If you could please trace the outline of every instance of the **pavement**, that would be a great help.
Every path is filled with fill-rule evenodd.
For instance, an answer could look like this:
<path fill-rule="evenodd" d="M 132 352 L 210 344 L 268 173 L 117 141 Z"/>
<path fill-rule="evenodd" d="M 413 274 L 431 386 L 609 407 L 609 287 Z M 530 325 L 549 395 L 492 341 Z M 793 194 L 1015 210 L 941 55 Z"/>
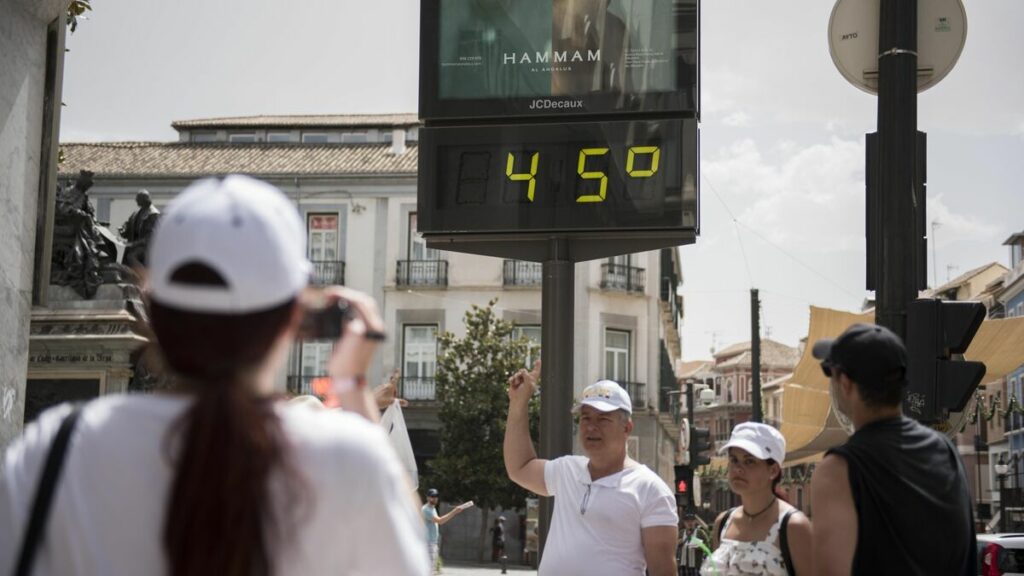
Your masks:
<path fill-rule="evenodd" d="M 443 570 L 441 574 L 445 576 L 492 576 L 501 574 L 501 569 L 499 564 L 477 564 L 455 563 L 445 563 Z M 513 574 L 517 576 L 528 576 L 537 574 L 536 570 L 526 566 L 516 565 L 509 564 L 507 574 Z"/>

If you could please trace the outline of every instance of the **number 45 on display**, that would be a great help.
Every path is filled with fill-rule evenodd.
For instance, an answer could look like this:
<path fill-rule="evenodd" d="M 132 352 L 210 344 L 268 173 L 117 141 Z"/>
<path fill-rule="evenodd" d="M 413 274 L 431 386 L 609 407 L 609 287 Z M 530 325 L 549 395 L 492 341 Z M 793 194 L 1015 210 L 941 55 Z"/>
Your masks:
<path fill-rule="evenodd" d="M 630 178 L 650 178 L 658 171 L 660 155 L 660 146 L 633 146 L 628 149 L 626 164 L 626 171 Z M 586 167 L 587 159 L 591 157 L 603 156 L 609 154 L 609 148 L 604 148 L 584 148 L 579 151 L 577 166 L 577 175 L 584 180 L 600 180 L 599 190 L 597 194 L 582 195 L 576 198 L 576 203 L 584 203 L 603 202 L 606 198 L 608 178 L 604 171 L 587 171 Z M 509 180 L 515 182 L 528 182 L 527 189 L 527 197 L 530 202 L 534 201 L 536 185 L 536 178 L 539 161 L 539 151 L 531 154 L 529 172 L 522 172 L 518 173 L 514 171 L 515 155 L 512 151 L 507 153 L 506 175 Z M 634 169 L 636 155 L 651 154 L 650 168 L 645 169 Z"/>

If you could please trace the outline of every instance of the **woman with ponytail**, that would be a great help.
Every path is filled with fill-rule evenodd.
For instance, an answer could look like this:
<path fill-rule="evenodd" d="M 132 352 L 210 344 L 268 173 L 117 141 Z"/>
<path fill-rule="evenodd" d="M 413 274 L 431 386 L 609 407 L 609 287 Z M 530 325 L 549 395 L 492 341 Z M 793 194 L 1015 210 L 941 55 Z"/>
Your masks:
<path fill-rule="evenodd" d="M 779 488 L 785 451 L 785 439 L 775 428 L 761 423 L 746 422 L 734 427 L 730 440 L 720 450 L 729 454 L 728 479 L 731 490 L 739 496 L 742 504 L 719 515 L 713 527 L 714 553 L 705 560 L 700 572 L 702 576 L 803 576 L 811 574 L 811 524 L 807 517 L 787 502 Z"/>
<path fill-rule="evenodd" d="M 292 204 L 275 187 L 240 175 L 194 183 L 169 204 L 150 243 L 148 288 L 152 330 L 166 366 L 179 384 L 176 394 L 103 397 L 84 406 L 72 432 L 34 563 L 34 575 L 77 575 L 260 576 L 350 574 L 427 575 L 429 567 L 423 530 L 407 479 L 382 430 L 373 421 L 378 413 L 364 377 L 384 330 L 374 302 L 363 294 L 338 287 L 314 294 L 320 301 L 341 302 L 350 310 L 328 366 L 335 392 L 346 411 L 317 411 L 276 401 L 272 390 L 312 297 L 303 223 Z M 71 406 L 46 411 L 7 452 L 0 474 L 0 573 L 6 573 L 20 552 L 46 455 Z"/>

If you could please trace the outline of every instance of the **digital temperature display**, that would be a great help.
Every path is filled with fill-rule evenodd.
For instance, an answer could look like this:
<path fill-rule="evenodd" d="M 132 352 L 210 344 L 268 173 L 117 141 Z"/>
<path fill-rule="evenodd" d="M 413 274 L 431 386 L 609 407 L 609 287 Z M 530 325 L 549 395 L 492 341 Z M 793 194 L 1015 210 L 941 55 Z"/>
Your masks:
<path fill-rule="evenodd" d="M 508 125 L 461 127 L 428 127 L 421 129 L 419 184 L 419 228 L 424 233 L 563 231 L 666 230 L 697 228 L 697 132 L 695 120 L 674 119 L 670 120 Z"/>

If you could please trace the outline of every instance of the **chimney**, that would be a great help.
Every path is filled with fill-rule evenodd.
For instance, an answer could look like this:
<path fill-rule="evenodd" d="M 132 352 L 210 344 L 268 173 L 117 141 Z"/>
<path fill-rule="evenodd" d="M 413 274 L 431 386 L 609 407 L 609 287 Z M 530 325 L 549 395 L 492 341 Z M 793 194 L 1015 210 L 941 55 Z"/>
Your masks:
<path fill-rule="evenodd" d="M 406 132 L 404 128 L 397 128 L 392 131 L 392 140 L 390 154 L 399 155 L 404 153 L 406 149 Z"/>

